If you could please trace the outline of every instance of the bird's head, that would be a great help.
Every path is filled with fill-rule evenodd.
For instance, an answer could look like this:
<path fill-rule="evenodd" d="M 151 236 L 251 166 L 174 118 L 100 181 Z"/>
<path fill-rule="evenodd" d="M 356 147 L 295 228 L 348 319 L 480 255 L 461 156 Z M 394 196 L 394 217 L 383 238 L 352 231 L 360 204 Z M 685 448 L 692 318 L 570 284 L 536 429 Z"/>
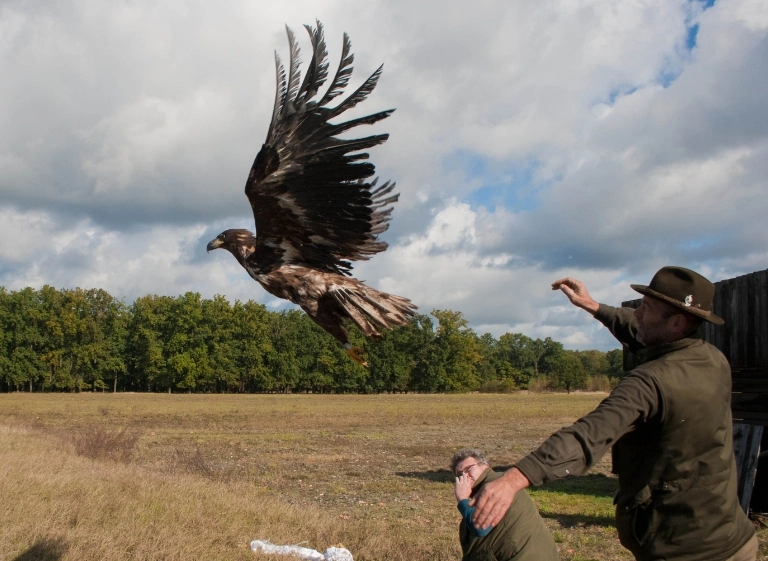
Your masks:
<path fill-rule="evenodd" d="M 220 248 L 228 250 L 236 256 L 239 254 L 238 249 L 242 246 L 253 246 L 256 240 L 252 233 L 247 230 L 241 229 L 229 229 L 221 233 L 207 244 L 207 252 Z"/>

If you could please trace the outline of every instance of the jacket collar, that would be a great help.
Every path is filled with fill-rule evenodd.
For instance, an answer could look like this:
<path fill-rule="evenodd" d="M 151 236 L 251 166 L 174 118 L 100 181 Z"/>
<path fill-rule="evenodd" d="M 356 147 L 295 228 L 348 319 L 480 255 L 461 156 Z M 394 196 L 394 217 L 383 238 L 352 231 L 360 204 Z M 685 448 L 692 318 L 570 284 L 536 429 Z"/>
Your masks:
<path fill-rule="evenodd" d="M 479 490 L 479 488 L 486 480 L 491 473 L 495 473 L 492 468 L 488 467 L 475 481 L 472 487 L 471 496 L 474 496 L 475 492 Z"/>
<path fill-rule="evenodd" d="M 684 338 L 673 342 L 661 344 L 641 349 L 635 352 L 638 358 L 642 363 L 652 360 L 654 360 L 672 352 L 691 347 L 702 343 L 702 339 L 698 336 Z"/>

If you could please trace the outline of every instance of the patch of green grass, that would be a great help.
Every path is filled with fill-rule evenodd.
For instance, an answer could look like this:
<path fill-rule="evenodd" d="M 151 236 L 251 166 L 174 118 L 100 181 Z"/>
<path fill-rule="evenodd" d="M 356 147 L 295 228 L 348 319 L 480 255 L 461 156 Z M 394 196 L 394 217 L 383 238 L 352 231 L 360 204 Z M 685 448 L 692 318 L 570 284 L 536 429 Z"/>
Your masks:
<path fill-rule="evenodd" d="M 589 525 L 610 528 L 614 527 L 614 516 L 613 495 L 618 488 L 617 479 L 601 474 L 589 474 L 578 477 L 568 477 L 538 488 L 530 489 L 529 493 L 536 502 L 543 517 L 556 520 L 564 527 L 588 526 Z"/>

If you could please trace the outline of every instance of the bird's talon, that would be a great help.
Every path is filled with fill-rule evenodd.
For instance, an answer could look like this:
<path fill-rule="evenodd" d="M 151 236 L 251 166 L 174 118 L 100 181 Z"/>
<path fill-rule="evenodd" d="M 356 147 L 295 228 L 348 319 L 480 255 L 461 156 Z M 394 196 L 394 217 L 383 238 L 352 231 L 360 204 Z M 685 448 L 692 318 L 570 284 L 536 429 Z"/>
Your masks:
<path fill-rule="evenodd" d="M 363 355 L 365 351 L 359 347 L 349 347 L 346 351 L 349 356 L 355 361 L 360 364 L 364 367 L 368 368 L 368 363 L 364 360 Z"/>

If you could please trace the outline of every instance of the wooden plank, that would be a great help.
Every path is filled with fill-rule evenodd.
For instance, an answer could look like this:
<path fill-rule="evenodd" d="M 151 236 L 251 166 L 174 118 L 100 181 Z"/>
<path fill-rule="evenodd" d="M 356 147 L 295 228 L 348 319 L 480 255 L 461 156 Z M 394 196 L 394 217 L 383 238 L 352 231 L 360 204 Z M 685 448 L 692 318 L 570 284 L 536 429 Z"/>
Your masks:
<path fill-rule="evenodd" d="M 763 314 L 760 274 L 754 274 L 750 276 L 751 283 L 750 290 L 750 343 L 750 355 L 748 363 L 752 365 L 760 364 L 760 358 L 763 350 L 759 348 L 761 338 L 760 333 L 762 321 L 761 317 Z"/>
<path fill-rule="evenodd" d="M 762 412 L 733 412 L 733 421 L 736 422 L 764 426 L 768 426 L 768 413 Z"/>
<path fill-rule="evenodd" d="M 768 413 L 768 400 L 765 393 L 737 393 L 735 392 L 731 394 L 732 400 L 732 410 L 744 411 L 763 412 Z"/>
<path fill-rule="evenodd" d="M 748 513 L 755 479 L 763 427 L 739 423 L 733 423 L 734 454 L 736 460 L 738 479 L 738 494 L 740 503 L 744 512 Z"/>
<path fill-rule="evenodd" d="M 746 314 L 746 304 L 745 299 L 743 277 L 738 277 L 732 281 L 733 287 L 731 295 L 731 306 L 729 318 L 730 329 L 729 333 L 730 343 L 730 352 L 729 361 L 733 367 L 743 366 L 747 366 L 744 354 L 745 344 L 746 346 L 745 337 L 744 321 Z"/>
<path fill-rule="evenodd" d="M 743 296 L 743 302 L 742 307 L 738 312 L 741 326 L 740 349 L 741 365 L 750 365 L 754 364 L 754 337 L 755 335 L 753 327 L 754 311 L 754 292 L 753 288 L 754 278 L 751 276 L 743 276 L 741 282 L 741 288 Z"/>
<path fill-rule="evenodd" d="M 768 381 L 764 378 L 733 378 L 732 383 L 732 393 L 755 393 L 766 394 L 766 399 L 768 399 Z"/>
<path fill-rule="evenodd" d="M 760 300 L 759 295 L 759 282 L 758 275 L 753 275 L 749 277 L 749 295 L 750 309 L 748 310 L 749 316 L 749 324 L 748 329 L 749 339 L 748 344 L 747 365 L 753 365 L 758 364 L 757 359 L 759 352 L 758 346 L 760 337 L 759 338 L 760 319 L 761 311 L 759 305 Z"/>
<path fill-rule="evenodd" d="M 712 344 L 723 352 L 724 338 L 725 330 L 722 326 L 718 326 L 705 322 L 702 326 L 701 330 L 702 338 Z M 725 312 L 724 305 L 726 298 L 726 284 L 722 283 L 715 283 L 715 294 L 712 309 L 713 313 L 725 319 Z"/>
<path fill-rule="evenodd" d="M 738 392 L 761 393 L 768 393 L 768 368 L 764 367 L 757 367 L 753 368 L 741 368 L 733 369 L 732 374 L 732 392 Z"/>
<path fill-rule="evenodd" d="M 721 311 L 720 315 L 725 321 L 725 325 L 720 327 L 717 337 L 720 344 L 715 346 L 719 348 L 728 359 L 731 360 L 731 332 L 732 326 L 729 322 L 732 320 L 730 312 L 732 304 L 733 293 L 732 284 L 729 280 L 722 283 L 721 293 L 719 299 Z M 712 326 L 714 332 L 718 332 L 717 326 Z"/>
<path fill-rule="evenodd" d="M 768 377 L 768 366 L 755 366 L 753 367 L 733 367 L 732 370 L 734 376 L 752 377 Z"/>
<path fill-rule="evenodd" d="M 768 270 L 759 272 L 755 274 L 756 289 L 756 298 L 755 305 L 757 313 L 755 346 L 756 348 L 755 365 L 759 365 L 768 366 Z"/>

